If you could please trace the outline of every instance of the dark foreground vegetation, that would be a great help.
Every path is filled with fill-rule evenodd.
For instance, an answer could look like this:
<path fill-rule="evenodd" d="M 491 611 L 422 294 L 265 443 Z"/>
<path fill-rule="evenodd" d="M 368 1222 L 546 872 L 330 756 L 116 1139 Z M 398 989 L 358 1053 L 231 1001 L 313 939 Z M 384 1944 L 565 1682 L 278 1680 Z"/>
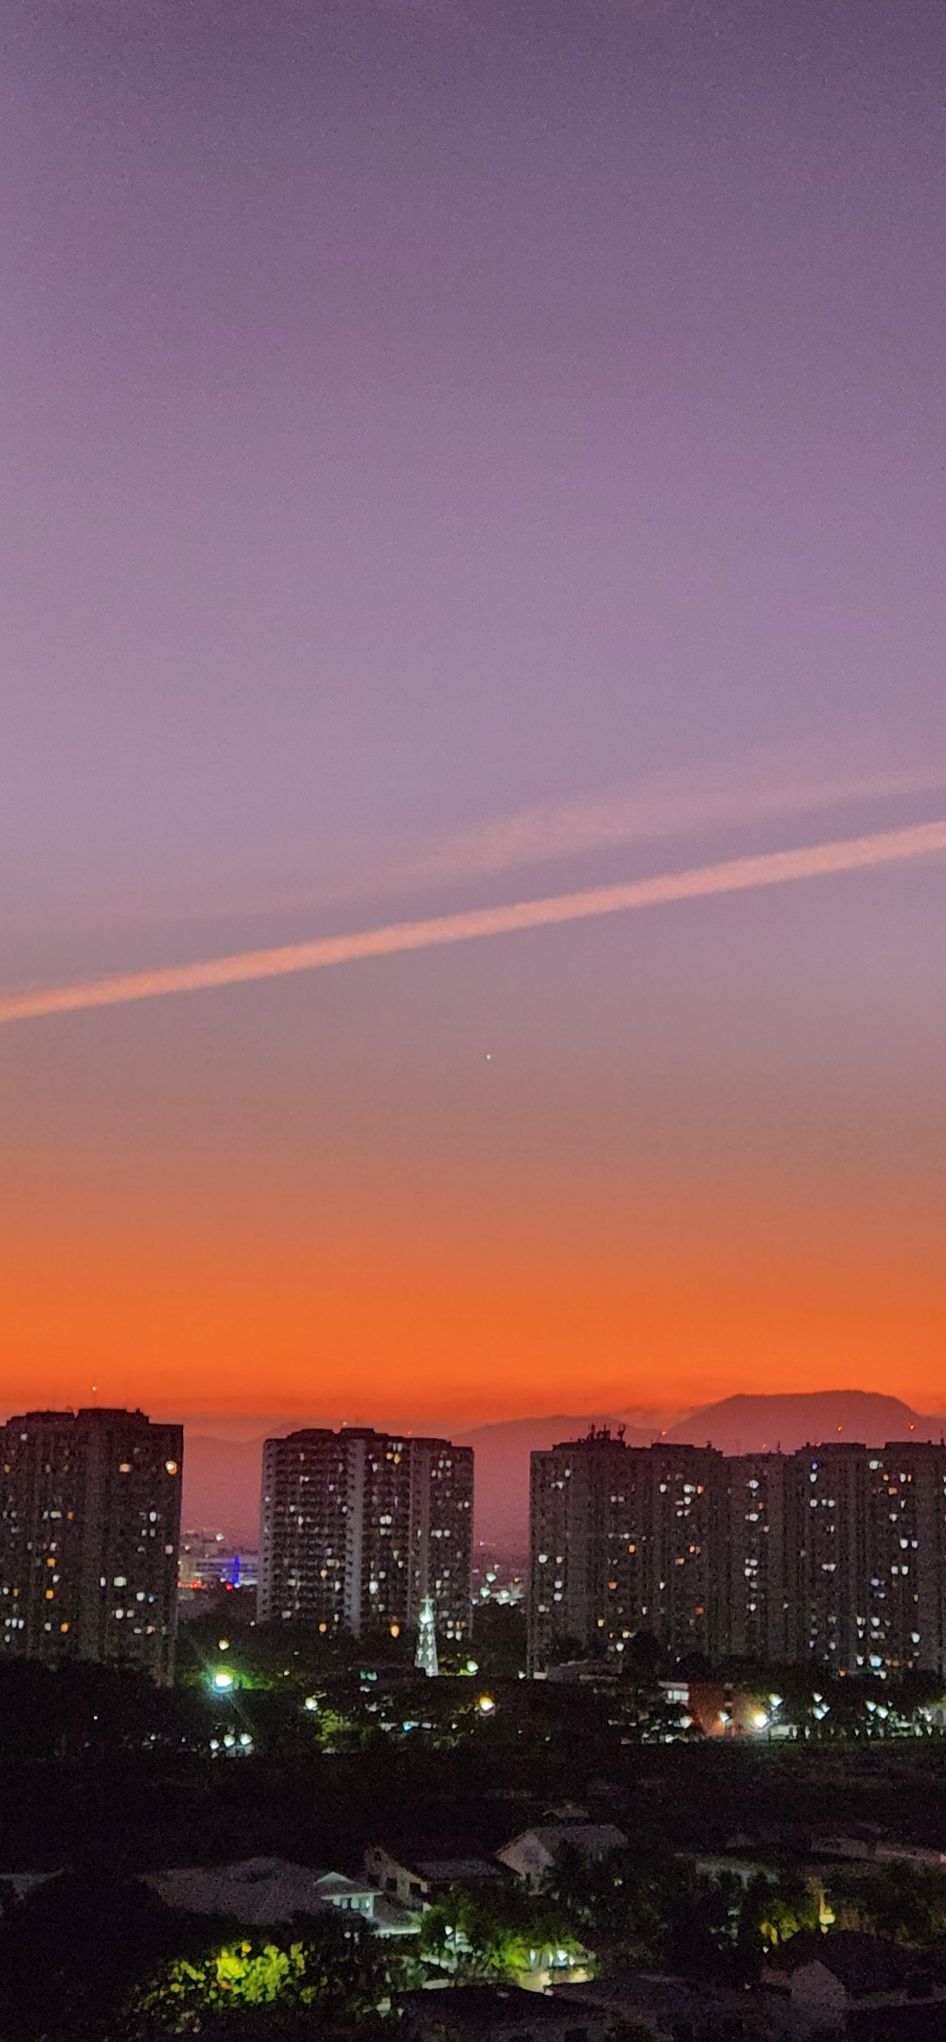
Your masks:
<path fill-rule="evenodd" d="M 279 2042 L 408 2032 L 398 2016 L 398 1995 L 445 1965 L 474 1980 L 517 1979 L 530 1948 L 550 1941 L 606 1967 L 616 1963 L 739 1986 L 758 1980 L 770 1951 L 797 1930 L 829 1920 L 891 1938 L 936 1967 L 946 1932 L 946 1874 L 932 1862 L 878 1861 L 884 1839 L 936 1853 L 946 1840 L 946 1741 L 936 1734 L 865 1735 L 866 1698 L 830 1694 L 835 1710 L 794 1739 L 703 1740 L 683 1732 L 653 1679 L 626 1680 L 618 1697 L 569 1686 L 467 1674 L 428 1683 L 402 1667 L 300 1669 L 290 1658 L 265 1676 L 217 1638 L 196 1650 L 190 1679 L 165 1694 L 133 1678 L 83 1666 L 57 1675 L 21 1666 L 0 1668 L 0 2035 L 8 2042 L 149 2042 L 168 2033 Z M 137 1875 L 171 1866 L 268 1857 L 356 1872 L 369 1843 L 422 1840 L 429 1855 L 491 1857 L 502 1843 L 565 1802 L 620 1826 L 630 1844 L 590 1866 L 563 1851 L 541 1894 L 529 1898 L 510 1882 L 484 1895 L 459 1886 L 439 1896 L 407 1943 L 381 1942 L 351 1918 L 318 1918 L 267 1931 L 169 1912 Z M 862 1854 L 821 1862 L 833 1836 Z M 19 1891 L 2 1875 L 58 1874 Z M 232 1685 L 213 1684 L 224 1665 Z"/>

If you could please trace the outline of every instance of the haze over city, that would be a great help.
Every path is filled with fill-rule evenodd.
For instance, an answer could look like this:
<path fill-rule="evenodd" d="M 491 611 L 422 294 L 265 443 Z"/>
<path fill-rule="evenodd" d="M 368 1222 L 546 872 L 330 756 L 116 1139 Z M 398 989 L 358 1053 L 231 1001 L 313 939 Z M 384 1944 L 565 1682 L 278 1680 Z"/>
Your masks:
<path fill-rule="evenodd" d="M 629 1412 L 646 1426 L 736 1392 L 855 1388 L 898 1395 L 924 1415 L 944 1409 L 946 695 L 943 688 L 942 14 L 932 0 L 759 8 L 740 0 L 308 0 L 70 5 L 12 0 L 0 119 L 4 444 L 2 850 L 2 1409 L 103 1403 L 252 1435 L 302 1417 L 455 1429 L 532 1414 Z"/>

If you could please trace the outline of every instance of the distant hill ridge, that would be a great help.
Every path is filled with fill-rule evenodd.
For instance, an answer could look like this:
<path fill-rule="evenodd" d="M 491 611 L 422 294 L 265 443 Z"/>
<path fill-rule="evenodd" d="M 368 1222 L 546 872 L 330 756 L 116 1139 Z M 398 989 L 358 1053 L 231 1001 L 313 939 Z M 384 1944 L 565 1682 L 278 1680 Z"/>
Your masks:
<path fill-rule="evenodd" d="M 945 1434 L 946 1416 L 920 1414 L 897 1397 L 855 1390 L 830 1390 L 810 1393 L 737 1394 L 695 1410 L 662 1432 L 640 1428 L 630 1412 L 568 1414 L 495 1422 L 456 1436 L 475 1448 L 477 1477 L 477 1534 L 491 1545 L 511 1552 L 524 1553 L 528 1537 L 529 1458 L 531 1451 L 582 1435 L 592 1423 L 625 1424 L 628 1443 L 646 1445 L 660 1436 L 680 1443 L 711 1444 L 727 1454 L 776 1450 L 791 1452 L 808 1443 L 820 1444 L 838 1436 L 870 1446 L 896 1439 L 938 1440 Z M 185 1456 L 184 1509 L 187 1525 L 223 1529 L 228 1536 L 247 1544 L 256 1542 L 258 1520 L 261 1439 L 235 1440 L 189 1433 Z M 290 1431 L 298 1421 L 287 1421 L 279 1430 Z"/>
<path fill-rule="evenodd" d="M 780 1448 L 788 1453 L 809 1442 L 822 1443 L 836 1435 L 871 1445 L 899 1438 L 938 1438 L 945 1427 L 943 1418 L 920 1415 L 898 1397 L 855 1390 L 828 1391 L 812 1393 L 738 1394 L 700 1408 L 675 1423 L 665 1436 L 682 1442 L 711 1443 L 727 1454 Z"/>

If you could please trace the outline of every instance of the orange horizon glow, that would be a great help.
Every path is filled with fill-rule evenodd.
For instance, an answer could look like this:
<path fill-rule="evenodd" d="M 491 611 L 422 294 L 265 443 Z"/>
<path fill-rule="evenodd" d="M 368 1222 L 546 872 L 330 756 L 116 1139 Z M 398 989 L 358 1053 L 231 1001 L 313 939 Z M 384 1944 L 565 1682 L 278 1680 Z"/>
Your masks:
<path fill-rule="evenodd" d="M 583 1244 L 580 1259 L 565 1260 L 562 1242 L 537 1241 L 514 1257 L 494 1254 L 488 1274 L 475 1255 L 457 1253 L 433 1275 L 409 1244 L 378 1243 L 370 1257 L 377 1282 L 365 1285 L 360 1259 L 336 1241 L 319 1264 L 309 1264 L 291 1244 L 255 1252 L 179 1255 L 172 1285 L 162 1277 L 161 1243 L 114 1238 L 108 1273 L 86 1243 L 75 1242 L 70 1256 L 34 1245 L 7 1294 L 3 1407 L 99 1403 L 140 1404 L 155 1415 L 237 1421 L 243 1416 L 320 1417 L 333 1422 L 395 1422 L 416 1430 L 432 1422 L 463 1427 L 505 1418 L 643 1409 L 671 1414 L 738 1392 L 862 1389 L 898 1395 L 925 1413 L 946 1405 L 940 1361 L 946 1326 L 934 1241 L 929 1242 L 923 1277 L 901 1251 L 865 1269 L 854 1242 L 818 1260 L 809 1241 L 764 1245 L 747 1233 L 744 1254 L 718 1240 L 682 1261 L 673 1242 L 652 1240 L 638 1262 L 622 1266 L 613 1244 Z"/>
<path fill-rule="evenodd" d="M 227 1422 L 302 1418 L 456 1428 L 521 1416 L 686 1411 L 735 1393 L 857 1388 L 898 1395 L 926 1414 L 945 1406 L 946 1294 L 943 1284 L 939 1013 L 886 968 L 921 870 L 938 885 L 933 866 L 900 866 L 874 898 L 876 942 L 860 938 L 864 875 L 680 905 L 674 913 L 540 931 L 504 946 L 464 945 L 366 962 L 359 971 L 236 989 L 220 1001 L 161 1001 L 3 1034 L 10 1082 L 0 1214 L 5 1332 L 0 1407 L 135 1403 L 157 1415 Z M 845 978 L 837 975 L 838 946 L 851 928 Z"/>

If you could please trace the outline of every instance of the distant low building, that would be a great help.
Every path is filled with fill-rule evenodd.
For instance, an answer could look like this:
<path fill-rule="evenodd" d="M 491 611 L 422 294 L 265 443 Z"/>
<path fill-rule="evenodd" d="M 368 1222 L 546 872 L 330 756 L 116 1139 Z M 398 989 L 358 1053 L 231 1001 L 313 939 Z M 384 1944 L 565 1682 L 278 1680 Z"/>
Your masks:
<path fill-rule="evenodd" d="M 223 1532 L 207 1533 L 185 1530 L 181 1537 L 178 1576 L 180 1605 L 188 1615 L 198 1615 L 208 1592 L 256 1589 L 258 1582 L 258 1552 L 251 1548 L 238 1548 L 228 1542 Z"/>
<path fill-rule="evenodd" d="M 372 1845 L 365 1853 L 365 1870 L 387 1898 L 404 1910 L 410 1910 L 415 1920 L 453 1889 L 496 1888 L 501 1917 L 503 1891 L 513 1884 L 500 1864 L 473 1857 L 426 1855 L 422 1849 L 393 1851 L 382 1845 Z M 514 1982 L 531 1993 L 543 1993 L 555 1986 L 586 1981 L 594 1965 L 588 1950 L 572 1944 L 566 1948 L 542 1939 L 524 1956 Z M 458 1960 L 470 1951 L 461 1924 L 457 1923 L 442 1960 L 447 1975 L 452 1977 Z"/>
<path fill-rule="evenodd" d="M 454 1986 L 399 1994 L 396 2004 L 412 2042 L 604 2042 L 611 2029 L 611 2019 L 603 2010 L 562 1993 L 549 1996 L 509 1985 L 495 1986 L 485 1984 Z"/>
<path fill-rule="evenodd" d="M 940 2015 L 946 2014 L 946 1981 L 921 1954 L 870 1934 L 840 1930 L 826 1933 L 804 1930 L 791 1937 L 766 1963 L 767 1988 L 788 1998 L 799 2033 L 852 2032 L 883 2036 L 898 2009 L 920 2009 L 924 2001 Z"/>
<path fill-rule="evenodd" d="M 604 1972 L 589 1983 L 568 1989 L 573 2007 L 606 2019 L 608 2036 L 620 2037 L 629 2025 L 635 2037 L 640 2033 L 656 2042 L 696 2042 L 715 2042 L 729 2036 L 744 2042 L 799 2042 L 790 2006 L 765 1996 L 672 1975 L 652 1974 L 619 1962 L 606 1965 Z"/>
<path fill-rule="evenodd" d="M 553 1685 L 579 1685 L 587 1688 L 608 1690 L 615 1687 L 620 1679 L 620 1668 L 612 1661 L 589 1657 L 575 1660 L 561 1661 L 541 1676 Z"/>
<path fill-rule="evenodd" d="M 367 1878 L 352 1878 L 333 1870 L 321 1871 L 277 1858 L 259 1857 L 223 1865 L 176 1868 L 145 1875 L 144 1881 L 166 1906 L 175 1911 L 235 1920 L 245 1926 L 271 1927 L 336 1911 L 356 1914 L 381 1935 L 411 1933 L 414 1925 L 402 1910 L 387 1903 Z"/>
<path fill-rule="evenodd" d="M 727 1683 L 702 1680 L 693 1681 L 679 1677 L 660 1682 L 660 1688 L 668 1707 L 680 1709 L 682 1727 L 691 1727 L 708 1737 L 756 1737 L 779 1738 L 790 1734 L 789 1727 L 780 1717 L 781 1697 Z"/>
<path fill-rule="evenodd" d="M 371 1885 L 406 1909 L 420 1910 L 453 1886 L 501 1882 L 503 1875 L 497 1865 L 486 1860 L 471 1856 L 430 1854 L 421 1845 L 416 1851 L 405 1848 L 390 1848 L 383 1844 L 372 1844 L 366 1850 L 364 1860 L 365 1871 Z"/>
<path fill-rule="evenodd" d="M 533 1890 L 540 1890 L 564 1849 L 590 1860 L 605 1857 L 610 1851 L 627 1847 L 627 1837 L 615 1824 L 566 1821 L 535 1825 L 521 1833 L 495 1853 L 498 1861 Z"/>

